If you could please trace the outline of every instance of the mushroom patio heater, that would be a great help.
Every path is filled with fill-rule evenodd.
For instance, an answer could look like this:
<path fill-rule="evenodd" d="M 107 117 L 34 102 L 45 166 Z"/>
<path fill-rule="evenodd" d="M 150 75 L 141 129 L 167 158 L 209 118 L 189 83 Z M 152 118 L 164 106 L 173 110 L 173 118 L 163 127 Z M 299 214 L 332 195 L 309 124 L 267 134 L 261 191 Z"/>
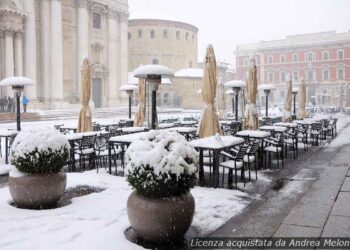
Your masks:
<path fill-rule="evenodd" d="M 225 87 L 231 88 L 235 95 L 235 120 L 238 121 L 238 97 L 239 93 L 242 88 L 245 88 L 246 84 L 244 81 L 240 80 L 232 80 L 234 81 L 229 81 L 225 83 L 224 84 Z"/>
<path fill-rule="evenodd" d="M 232 97 L 232 116 L 235 112 L 235 107 L 234 103 L 235 105 L 234 100 L 234 91 L 231 89 L 225 91 L 225 95 L 231 95 Z"/>
<path fill-rule="evenodd" d="M 258 90 L 263 90 L 265 95 L 265 101 L 266 99 L 265 106 L 265 116 L 268 117 L 268 101 L 269 95 L 272 90 L 276 90 L 276 87 L 274 85 L 270 84 L 262 84 L 258 86 Z"/>
<path fill-rule="evenodd" d="M 296 97 L 298 93 L 299 89 L 298 87 L 294 87 L 292 88 L 293 102 L 293 114 L 296 115 Z"/>
<path fill-rule="evenodd" d="M 152 129 L 156 129 L 157 127 L 157 120 L 156 99 L 156 95 L 158 88 L 159 84 L 161 84 L 161 81 L 162 77 L 169 78 L 174 77 L 174 72 L 170 69 L 167 67 L 160 65 L 143 65 L 145 66 L 141 66 L 134 71 L 134 76 L 137 78 L 142 78 L 146 79 L 146 84 L 149 84 L 150 88 L 152 92 L 152 105 L 151 120 L 151 124 L 148 125 Z"/>
<path fill-rule="evenodd" d="M 17 116 L 17 131 L 19 131 L 21 130 L 20 119 L 20 99 L 21 93 L 24 89 L 24 86 L 27 86 L 34 85 L 34 83 L 31 79 L 24 77 L 8 77 L 0 82 L 0 86 L 3 87 L 7 86 L 11 86 L 16 96 Z"/>
<path fill-rule="evenodd" d="M 118 89 L 121 91 L 126 91 L 126 92 L 128 95 L 128 99 L 129 115 L 129 119 L 131 119 L 131 106 L 133 91 L 137 89 L 138 87 L 136 85 L 126 84 L 124 85 L 123 85 Z"/>

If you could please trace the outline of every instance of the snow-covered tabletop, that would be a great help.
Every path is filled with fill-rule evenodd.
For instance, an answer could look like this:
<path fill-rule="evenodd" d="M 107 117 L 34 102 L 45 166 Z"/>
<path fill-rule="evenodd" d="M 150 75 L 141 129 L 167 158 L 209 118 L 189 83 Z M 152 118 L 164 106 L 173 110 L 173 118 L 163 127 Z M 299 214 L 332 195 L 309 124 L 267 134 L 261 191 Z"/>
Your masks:
<path fill-rule="evenodd" d="M 261 130 L 265 130 L 269 131 L 273 130 L 279 132 L 284 132 L 288 129 L 287 127 L 277 126 L 270 126 L 266 125 L 268 126 L 262 126 L 258 128 Z"/>
<path fill-rule="evenodd" d="M 240 144 L 244 142 L 244 139 L 236 137 L 230 136 L 211 136 L 209 137 L 193 140 L 190 142 L 195 148 L 212 149 L 220 149 L 234 146 Z"/>
<path fill-rule="evenodd" d="M 125 127 L 127 128 L 123 128 L 121 129 L 122 133 L 133 133 L 142 132 L 147 130 L 147 128 L 143 127 Z"/>
<path fill-rule="evenodd" d="M 134 133 L 123 135 L 112 137 L 109 140 L 110 142 L 125 143 L 129 144 L 133 142 L 135 140 L 139 139 L 148 134 L 148 132 L 140 132 L 138 133 Z"/>
<path fill-rule="evenodd" d="M 173 127 L 175 125 L 172 123 L 161 123 L 163 124 L 158 124 L 158 128 L 161 129 L 165 129 Z"/>
<path fill-rule="evenodd" d="M 227 120 L 220 120 L 219 123 L 223 125 L 229 125 L 233 123 L 233 121 Z"/>
<path fill-rule="evenodd" d="M 167 129 L 170 131 L 175 131 L 179 133 L 192 133 L 197 132 L 197 128 L 193 127 L 175 127 Z"/>
<path fill-rule="evenodd" d="M 70 134 L 66 134 L 65 137 L 69 140 L 77 140 L 82 139 L 83 136 L 89 136 L 96 135 L 98 136 L 102 134 L 107 134 L 110 132 L 104 131 L 95 131 L 91 132 L 86 132 Z"/>
<path fill-rule="evenodd" d="M 260 138 L 258 139 L 266 138 L 270 136 L 270 133 L 265 131 L 249 130 L 242 130 L 244 131 L 240 131 L 236 133 L 237 136 L 246 137 L 248 136 L 252 138 Z"/>
<path fill-rule="evenodd" d="M 17 134 L 19 132 L 16 130 L 0 130 L 0 137 L 7 137 L 12 136 Z"/>
<path fill-rule="evenodd" d="M 275 126 L 279 126 L 291 128 L 295 128 L 299 125 L 297 123 L 289 122 L 280 122 L 272 124 Z"/>
<path fill-rule="evenodd" d="M 197 121 L 182 121 L 181 124 L 184 125 L 194 125 L 198 123 Z"/>
<path fill-rule="evenodd" d="M 315 120 L 294 120 L 295 123 L 300 124 L 307 125 L 311 125 L 311 124 L 315 123 Z"/>

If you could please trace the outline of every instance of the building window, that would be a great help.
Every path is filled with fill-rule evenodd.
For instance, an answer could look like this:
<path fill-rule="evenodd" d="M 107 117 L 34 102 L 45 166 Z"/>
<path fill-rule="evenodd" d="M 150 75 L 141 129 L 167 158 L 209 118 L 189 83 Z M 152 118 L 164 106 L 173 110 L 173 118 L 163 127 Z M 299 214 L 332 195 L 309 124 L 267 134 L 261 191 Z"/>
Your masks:
<path fill-rule="evenodd" d="M 159 63 L 158 59 L 153 59 L 152 62 L 152 64 L 159 64 Z"/>
<path fill-rule="evenodd" d="M 180 32 L 178 31 L 176 31 L 176 39 L 178 39 L 179 41 L 180 37 Z"/>
<path fill-rule="evenodd" d="M 283 64 L 284 64 L 286 60 L 284 59 L 286 59 L 285 56 L 286 55 L 280 55 L 280 63 Z"/>
<path fill-rule="evenodd" d="M 272 64 L 273 62 L 273 56 L 268 56 L 268 64 Z"/>
<path fill-rule="evenodd" d="M 142 30 L 138 30 L 138 37 L 141 38 L 142 38 Z"/>
<path fill-rule="evenodd" d="M 293 54 L 293 61 L 294 63 L 298 62 L 298 54 Z"/>
<path fill-rule="evenodd" d="M 344 50 L 338 50 L 337 53 L 337 59 L 340 60 L 344 59 Z"/>
<path fill-rule="evenodd" d="M 129 31 L 128 33 L 128 39 L 131 39 L 132 37 L 131 33 Z"/>
<path fill-rule="evenodd" d="M 192 61 L 189 61 L 189 68 L 192 68 Z"/>
<path fill-rule="evenodd" d="M 322 54 L 322 60 L 329 60 L 329 51 L 323 51 Z"/>
<path fill-rule="evenodd" d="M 337 71 L 337 79 L 339 80 L 343 80 L 344 78 L 344 68 L 338 68 Z"/>
<path fill-rule="evenodd" d="M 243 66 L 246 67 L 248 66 L 248 58 L 244 58 L 243 61 Z"/>
<path fill-rule="evenodd" d="M 283 82 L 285 81 L 286 77 L 286 73 L 284 72 L 280 72 L 280 81 Z"/>
<path fill-rule="evenodd" d="M 329 69 L 323 69 L 322 72 L 322 79 L 325 80 L 329 80 Z"/>
<path fill-rule="evenodd" d="M 293 77 L 294 81 L 298 81 L 299 79 L 299 72 L 298 71 L 294 71 L 293 73 Z"/>
<path fill-rule="evenodd" d="M 188 40 L 189 35 L 186 31 L 185 39 Z"/>
<path fill-rule="evenodd" d="M 155 31 L 153 30 L 151 30 L 150 35 L 151 40 L 152 39 L 155 38 Z"/>
<path fill-rule="evenodd" d="M 273 72 L 268 72 L 268 80 L 269 82 L 273 82 L 274 81 L 273 77 L 274 79 L 273 74 Z"/>
<path fill-rule="evenodd" d="M 310 81 L 314 79 L 314 72 L 311 70 L 307 71 L 306 74 L 307 80 L 311 80 Z"/>
<path fill-rule="evenodd" d="M 306 53 L 305 54 L 305 61 L 313 61 L 314 59 L 314 53 L 312 52 L 308 52 Z"/>
<path fill-rule="evenodd" d="M 164 30 L 163 33 L 163 38 L 166 38 L 164 39 L 168 38 L 168 34 L 167 30 Z"/>
<path fill-rule="evenodd" d="M 98 13 L 93 13 L 93 28 L 96 29 L 101 29 L 101 15 Z"/>
<path fill-rule="evenodd" d="M 195 39 L 194 35 L 193 34 L 192 37 L 192 43 Z"/>

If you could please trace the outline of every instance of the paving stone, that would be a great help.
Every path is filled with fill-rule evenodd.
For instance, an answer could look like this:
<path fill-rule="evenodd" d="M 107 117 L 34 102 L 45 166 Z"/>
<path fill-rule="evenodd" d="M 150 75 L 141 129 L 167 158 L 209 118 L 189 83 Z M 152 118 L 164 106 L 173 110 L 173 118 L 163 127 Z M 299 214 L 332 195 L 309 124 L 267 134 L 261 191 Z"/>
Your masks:
<path fill-rule="evenodd" d="M 350 235 L 350 217 L 340 216 L 329 216 L 329 217 L 324 228 L 322 235 L 322 237 L 349 237 Z"/>
<path fill-rule="evenodd" d="M 338 185 L 343 183 L 345 177 L 348 170 L 348 167 L 329 167 L 324 170 L 324 171 L 320 176 L 319 180 L 316 182 L 321 182 L 322 185 Z"/>
<path fill-rule="evenodd" d="M 348 177 L 350 177 L 350 167 L 349 170 L 347 174 Z"/>
<path fill-rule="evenodd" d="M 348 178 L 345 178 L 345 180 L 341 188 L 341 191 L 344 192 L 350 192 L 350 177 L 346 177 Z"/>
<path fill-rule="evenodd" d="M 283 223 L 274 235 L 274 237 L 318 237 L 321 235 L 322 229 L 323 228 L 309 227 L 301 226 L 285 224 Z"/>
<path fill-rule="evenodd" d="M 350 192 L 340 192 L 336 201 L 331 212 L 331 215 L 345 216 L 349 216 L 350 218 Z"/>
<path fill-rule="evenodd" d="M 339 185 L 330 185 L 326 186 L 319 183 L 315 183 L 304 196 L 301 200 L 301 202 L 305 203 L 309 203 L 311 204 L 316 203 L 320 204 L 329 205 L 333 204 L 335 200 L 339 190 L 341 186 Z"/>

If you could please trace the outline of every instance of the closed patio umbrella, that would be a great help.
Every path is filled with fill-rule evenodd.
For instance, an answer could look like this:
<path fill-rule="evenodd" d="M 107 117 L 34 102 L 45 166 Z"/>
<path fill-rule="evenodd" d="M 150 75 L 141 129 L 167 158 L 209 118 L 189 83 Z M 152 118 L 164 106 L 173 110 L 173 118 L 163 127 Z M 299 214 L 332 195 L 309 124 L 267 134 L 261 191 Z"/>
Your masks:
<path fill-rule="evenodd" d="M 81 84 L 82 92 L 81 101 L 82 107 L 80 112 L 77 131 L 80 132 L 87 132 L 92 131 L 92 114 L 90 109 L 89 104 L 91 93 L 91 70 L 89 61 L 86 57 L 83 61 L 83 64 L 81 70 Z"/>
<path fill-rule="evenodd" d="M 258 111 L 256 104 L 257 90 L 257 72 L 256 63 L 254 58 L 250 58 L 250 67 L 248 73 L 247 71 L 246 92 L 246 96 L 247 102 L 245 106 L 244 119 L 244 126 L 246 129 L 253 130 L 257 130 L 259 126 L 259 122 Z"/>
<path fill-rule="evenodd" d="M 350 85 L 348 82 L 345 89 L 345 107 L 350 107 Z"/>
<path fill-rule="evenodd" d="M 205 105 L 202 114 L 199 126 L 198 133 L 200 138 L 209 137 L 221 132 L 218 120 L 218 117 L 215 106 L 215 102 L 217 82 L 216 73 L 216 61 L 214 52 L 213 47 L 209 45 L 206 52 L 204 70 L 203 80 L 202 87 L 202 94 Z"/>
<path fill-rule="evenodd" d="M 145 81 L 143 78 L 139 78 L 138 85 L 138 98 L 139 102 L 138 106 L 138 110 L 135 116 L 134 122 L 134 126 L 137 127 L 142 127 L 145 119 L 145 110 L 146 112 L 145 105 Z"/>
<path fill-rule="evenodd" d="M 298 119 L 303 119 L 307 116 L 306 107 L 306 86 L 304 78 L 301 78 L 301 83 L 299 87 L 299 108 L 297 116 Z"/>
<path fill-rule="evenodd" d="M 286 93 L 285 98 L 283 115 L 282 120 L 284 122 L 291 122 L 292 120 L 291 114 L 292 104 L 292 81 L 290 75 L 291 74 L 287 74 L 286 79 Z"/>

